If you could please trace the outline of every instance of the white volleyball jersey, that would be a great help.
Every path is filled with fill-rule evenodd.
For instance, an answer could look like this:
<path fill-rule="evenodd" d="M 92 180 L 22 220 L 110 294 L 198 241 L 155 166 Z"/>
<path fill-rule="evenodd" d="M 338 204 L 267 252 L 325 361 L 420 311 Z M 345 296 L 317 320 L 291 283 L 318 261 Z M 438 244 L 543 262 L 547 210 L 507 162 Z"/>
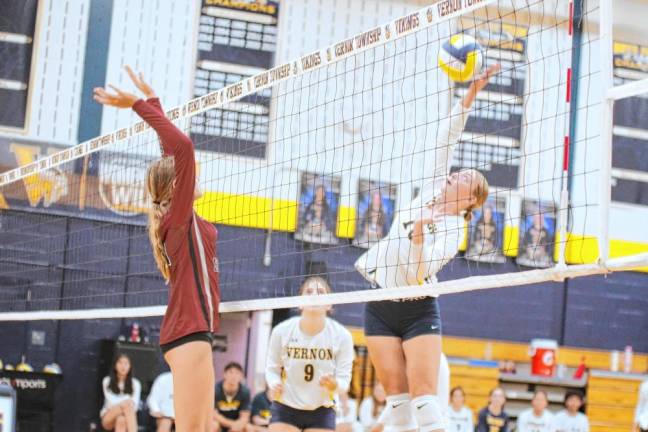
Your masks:
<path fill-rule="evenodd" d="M 517 419 L 517 432 L 553 432 L 554 415 L 547 410 L 544 410 L 542 416 L 538 417 L 535 416 L 532 409 L 529 409 L 521 412 Z"/>
<path fill-rule="evenodd" d="M 648 381 L 644 381 L 640 386 L 638 400 L 635 411 L 635 417 L 634 422 L 639 425 L 643 429 L 648 429 Z"/>
<path fill-rule="evenodd" d="M 313 410 L 323 406 L 328 407 L 334 406 L 334 393 L 319 385 L 320 378 L 329 374 L 337 379 L 338 390 L 347 391 L 350 384 L 354 353 L 352 337 L 348 330 L 332 319 L 326 318 L 324 329 L 314 336 L 307 335 L 300 330 L 301 316 L 288 319 L 276 326 L 271 333 L 266 369 L 266 381 L 270 387 L 282 382 L 283 388 L 282 396 L 276 401 L 293 408 L 304 410 Z"/>
<path fill-rule="evenodd" d="M 447 411 L 448 415 L 448 432 L 474 432 L 474 428 L 473 415 L 472 411 L 468 407 L 463 407 L 457 412 L 450 406 Z"/>
<path fill-rule="evenodd" d="M 434 169 L 430 180 L 424 184 L 419 196 L 403 209 L 399 210 L 386 237 L 379 241 L 358 259 L 355 264 L 357 270 L 370 282 L 381 288 L 436 283 L 436 273 L 455 256 L 464 238 L 464 219 L 460 216 L 444 216 L 440 222 L 425 226 L 423 245 L 414 245 L 410 240 L 415 220 L 423 218 L 431 218 L 430 204 L 435 200 L 447 181 L 454 147 L 458 141 L 465 126 L 469 110 L 464 108 L 460 100 L 453 108 L 449 116 L 440 122 L 436 145 Z"/>
<path fill-rule="evenodd" d="M 569 414 L 565 409 L 556 414 L 553 425 L 555 432 L 589 432 L 589 425 L 588 418 L 580 412 L 573 416 Z"/>

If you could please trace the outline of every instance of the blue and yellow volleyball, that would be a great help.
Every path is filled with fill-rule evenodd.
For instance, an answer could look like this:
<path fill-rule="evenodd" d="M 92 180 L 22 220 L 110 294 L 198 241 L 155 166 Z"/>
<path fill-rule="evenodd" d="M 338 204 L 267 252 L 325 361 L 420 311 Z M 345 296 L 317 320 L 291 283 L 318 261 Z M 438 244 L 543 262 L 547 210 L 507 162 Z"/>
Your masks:
<path fill-rule="evenodd" d="M 465 82 L 471 80 L 473 76 L 481 71 L 483 63 L 483 55 L 482 48 L 478 42 L 473 37 L 466 34 L 456 34 L 442 45 L 438 58 L 439 67 L 455 82 Z"/>

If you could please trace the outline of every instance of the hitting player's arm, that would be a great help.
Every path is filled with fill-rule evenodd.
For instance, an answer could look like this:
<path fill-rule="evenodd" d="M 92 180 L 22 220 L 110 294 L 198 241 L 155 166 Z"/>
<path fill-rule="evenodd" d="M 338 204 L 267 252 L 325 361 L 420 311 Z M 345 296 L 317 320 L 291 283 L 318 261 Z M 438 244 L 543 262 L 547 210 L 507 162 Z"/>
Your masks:
<path fill-rule="evenodd" d="M 354 356 L 353 341 L 350 333 L 345 330 L 341 338 L 340 349 L 336 358 L 335 374 L 338 391 L 346 392 L 349 390 L 350 386 Z"/>
<path fill-rule="evenodd" d="M 435 165 L 432 180 L 442 178 L 448 175 L 454 148 L 458 141 L 465 127 L 469 112 L 475 100 L 478 93 L 485 88 L 491 77 L 498 73 L 501 67 L 498 63 L 489 67 L 478 76 L 474 80 L 468 88 L 462 100 L 456 103 L 451 112 L 448 118 L 442 120 L 439 127 L 435 152 Z"/>
<path fill-rule="evenodd" d="M 425 279 L 436 274 L 458 251 L 459 241 L 459 232 L 456 230 L 451 230 L 444 235 L 428 236 L 424 236 L 421 242 L 417 244 L 414 240 L 410 242 L 411 246 L 410 248 L 411 252 L 409 256 L 409 265 L 415 265 L 418 283 L 423 283 Z"/>

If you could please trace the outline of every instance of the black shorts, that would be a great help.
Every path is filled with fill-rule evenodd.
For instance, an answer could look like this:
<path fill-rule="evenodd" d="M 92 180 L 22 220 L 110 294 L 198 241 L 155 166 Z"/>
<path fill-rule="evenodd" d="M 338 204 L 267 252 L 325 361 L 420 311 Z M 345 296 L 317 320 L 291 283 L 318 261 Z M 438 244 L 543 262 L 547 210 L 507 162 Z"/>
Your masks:
<path fill-rule="evenodd" d="M 277 402 L 273 401 L 271 407 L 271 416 L 270 423 L 283 423 L 291 425 L 301 430 L 310 429 L 322 429 L 335 430 L 336 426 L 336 416 L 334 408 L 320 407 L 314 410 L 299 410 Z"/>
<path fill-rule="evenodd" d="M 426 297 L 421 299 L 398 301 L 383 301 L 367 303 L 365 309 L 365 323 L 364 328 L 366 336 L 388 336 L 399 337 L 404 341 L 422 335 L 441 335 L 441 319 L 438 299 L 434 297 Z"/>
<path fill-rule="evenodd" d="M 213 333 L 209 332 L 197 332 L 182 337 L 166 344 L 160 345 L 162 353 L 165 354 L 172 349 L 189 342 L 198 341 L 204 341 L 212 345 L 214 338 Z"/>

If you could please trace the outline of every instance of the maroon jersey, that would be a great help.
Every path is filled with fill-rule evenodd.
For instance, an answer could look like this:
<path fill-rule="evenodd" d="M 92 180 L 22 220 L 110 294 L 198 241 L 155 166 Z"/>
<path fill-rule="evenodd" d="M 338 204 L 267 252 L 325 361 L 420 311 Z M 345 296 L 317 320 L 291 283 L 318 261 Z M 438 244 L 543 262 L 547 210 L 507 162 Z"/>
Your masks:
<path fill-rule="evenodd" d="M 193 210 L 194 193 L 196 180 L 194 147 L 192 141 L 170 121 L 166 117 L 157 98 L 147 100 L 137 100 L 132 109 L 156 131 L 160 139 L 164 154 L 174 158 L 175 174 L 175 184 L 169 209 L 161 222 L 160 231 L 167 257 L 170 262 L 169 302 L 162 324 L 160 336 L 160 345 L 166 344 L 193 333 L 217 331 L 219 323 L 218 308 L 220 299 L 219 284 L 219 272 L 216 243 L 218 233 L 214 226 L 196 215 Z"/>

